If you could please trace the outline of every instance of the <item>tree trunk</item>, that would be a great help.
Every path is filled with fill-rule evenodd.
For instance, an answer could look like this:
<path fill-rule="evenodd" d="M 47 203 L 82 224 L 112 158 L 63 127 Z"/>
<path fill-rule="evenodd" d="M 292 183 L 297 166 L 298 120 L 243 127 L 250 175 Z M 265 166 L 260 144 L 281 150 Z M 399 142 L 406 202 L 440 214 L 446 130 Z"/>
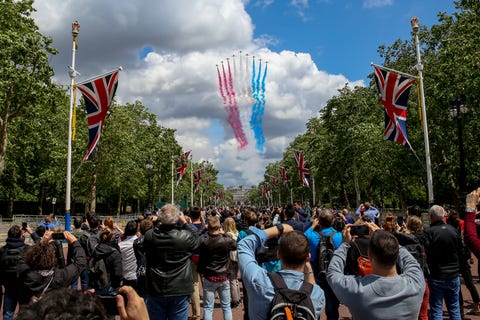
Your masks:
<path fill-rule="evenodd" d="M 358 173 L 357 171 L 356 160 L 354 156 L 352 164 L 354 184 L 355 188 L 356 198 L 356 207 L 357 209 L 360 205 L 361 201 L 360 186 L 359 188 Z"/>
<path fill-rule="evenodd" d="M 119 196 L 118 195 L 117 210 L 117 218 L 119 218 L 121 211 L 122 195 L 122 189 L 120 189 Z"/>
<path fill-rule="evenodd" d="M 0 120 L 0 178 L 2 178 L 5 168 L 5 160 L 8 141 L 8 131 L 7 133 L 9 114 L 8 115 L 8 110 L 7 108 L 7 112 L 4 118 Z"/>

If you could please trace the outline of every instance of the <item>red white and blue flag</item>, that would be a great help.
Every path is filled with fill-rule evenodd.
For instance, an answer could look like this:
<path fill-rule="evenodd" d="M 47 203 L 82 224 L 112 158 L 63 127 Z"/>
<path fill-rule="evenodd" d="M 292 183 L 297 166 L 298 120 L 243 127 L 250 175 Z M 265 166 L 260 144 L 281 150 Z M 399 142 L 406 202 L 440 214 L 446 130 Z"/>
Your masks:
<path fill-rule="evenodd" d="M 374 66 L 375 70 L 375 78 L 378 89 L 380 93 L 380 101 L 384 107 L 385 121 L 384 140 L 389 140 L 403 145 L 407 145 L 411 147 L 408 137 L 406 125 L 407 115 L 407 104 L 410 90 L 412 85 L 415 81 L 415 78 L 412 78 L 392 72 L 377 66 Z"/>
<path fill-rule="evenodd" d="M 185 174 L 185 173 L 188 163 L 189 156 L 191 152 L 191 150 L 188 151 L 181 155 L 179 159 L 177 158 L 178 165 L 180 165 L 176 168 L 176 172 L 177 180 L 176 184 L 178 187 L 178 185 L 183 178 Z"/>
<path fill-rule="evenodd" d="M 280 167 L 280 175 L 282 179 L 284 187 L 288 188 L 288 182 L 289 180 L 287 176 L 287 169 L 284 167 Z"/>
<path fill-rule="evenodd" d="M 274 176 L 270 176 L 272 185 L 274 188 L 278 188 L 278 178 Z"/>
<path fill-rule="evenodd" d="M 297 165 L 297 169 L 298 169 L 301 182 L 304 187 L 309 187 L 309 176 L 310 172 L 307 164 L 302 152 L 295 150 L 294 149 L 294 154 Z"/>
<path fill-rule="evenodd" d="M 197 193 L 199 189 L 199 187 L 201 180 L 201 174 L 203 173 L 203 169 L 198 169 L 194 174 L 194 192 Z"/>
<path fill-rule="evenodd" d="M 269 188 L 268 183 L 265 182 L 263 185 L 263 193 L 264 195 L 267 199 L 270 198 L 271 194 Z"/>
<path fill-rule="evenodd" d="M 107 112 L 115 94 L 118 84 L 118 77 L 119 69 L 110 73 L 98 77 L 92 80 L 75 85 L 83 95 L 86 107 L 88 128 L 89 132 L 89 139 L 87 147 L 87 152 L 83 159 L 84 161 L 89 159 L 95 150 L 102 132 Z"/>

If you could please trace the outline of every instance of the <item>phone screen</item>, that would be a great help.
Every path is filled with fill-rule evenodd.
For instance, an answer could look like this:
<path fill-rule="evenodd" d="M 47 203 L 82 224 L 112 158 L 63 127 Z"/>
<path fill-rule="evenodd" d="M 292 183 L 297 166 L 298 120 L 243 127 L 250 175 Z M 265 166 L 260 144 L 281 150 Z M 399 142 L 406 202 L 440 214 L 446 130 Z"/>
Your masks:
<path fill-rule="evenodd" d="M 65 239 L 64 234 L 63 232 L 56 232 L 52 233 L 52 239 L 56 240 L 60 240 Z"/>

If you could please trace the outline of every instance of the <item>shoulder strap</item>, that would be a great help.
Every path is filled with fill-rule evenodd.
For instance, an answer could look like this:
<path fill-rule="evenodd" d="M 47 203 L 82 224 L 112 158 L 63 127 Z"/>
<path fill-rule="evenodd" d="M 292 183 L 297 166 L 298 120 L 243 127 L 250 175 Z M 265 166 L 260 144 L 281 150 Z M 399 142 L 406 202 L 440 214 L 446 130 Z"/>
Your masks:
<path fill-rule="evenodd" d="M 301 287 L 300 287 L 299 291 L 306 293 L 308 295 L 310 295 L 312 293 L 313 289 L 313 284 L 305 280 L 304 280 Z"/>
<path fill-rule="evenodd" d="M 351 241 L 351 243 L 353 242 L 358 251 L 361 256 L 366 257 L 369 255 L 365 255 L 361 250 L 356 242 L 357 241 Z"/>
<path fill-rule="evenodd" d="M 267 273 L 274 287 L 274 289 L 282 289 L 287 288 L 287 286 L 282 276 L 277 273 L 273 273 L 269 272 Z"/>

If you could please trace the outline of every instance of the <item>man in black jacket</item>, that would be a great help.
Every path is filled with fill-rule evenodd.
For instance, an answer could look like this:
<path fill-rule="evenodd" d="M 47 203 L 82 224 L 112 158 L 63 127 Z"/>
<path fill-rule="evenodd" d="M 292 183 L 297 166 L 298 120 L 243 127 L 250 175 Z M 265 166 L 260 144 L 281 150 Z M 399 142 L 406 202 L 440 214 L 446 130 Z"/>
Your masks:
<path fill-rule="evenodd" d="M 147 264 L 146 277 L 147 307 L 151 319 L 187 319 L 190 296 L 193 291 L 193 267 L 191 257 L 194 250 L 198 247 L 199 239 L 196 231 L 186 223 L 185 217 L 176 206 L 168 204 L 161 208 L 158 219 L 159 223 L 155 228 L 150 230 L 145 234 L 143 243 Z"/>
<path fill-rule="evenodd" d="M 443 319 L 442 303 L 444 298 L 450 319 L 460 319 L 459 292 L 460 288 L 459 269 L 459 256 L 462 246 L 462 242 L 460 236 L 452 226 L 444 223 L 443 219 L 446 211 L 440 206 L 435 205 L 430 208 L 429 214 L 431 223 L 430 228 L 425 231 L 429 239 L 430 244 L 427 250 L 427 260 L 430 271 L 428 282 L 430 293 L 429 304 L 430 302 L 430 320 Z"/>
<path fill-rule="evenodd" d="M 237 249 L 236 241 L 230 237 L 224 235 L 219 219 L 214 216 L 209 216 L 207 222 L 207 227 L 208 233 L 200 239 L 198 272 L 203 275 L 204 320 L 212 320 L 215 295 L 216 290 L 219 296 L 224 318 L 226 320 L 232 319 L 232 315 L 230 301 L 230 283 L 229 279 L 230 267 L 230 251 Z"/>

